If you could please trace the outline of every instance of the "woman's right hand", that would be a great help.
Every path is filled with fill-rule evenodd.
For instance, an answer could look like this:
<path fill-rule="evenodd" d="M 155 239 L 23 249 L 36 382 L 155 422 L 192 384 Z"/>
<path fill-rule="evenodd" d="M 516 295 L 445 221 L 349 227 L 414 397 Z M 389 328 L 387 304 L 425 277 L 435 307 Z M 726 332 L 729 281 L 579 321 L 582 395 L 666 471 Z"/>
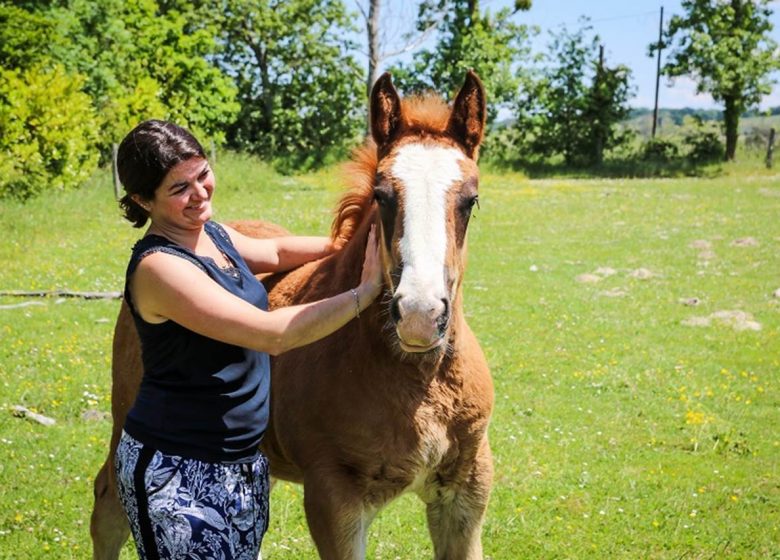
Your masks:
<path fill-rule="evenodd" d="M 383 279 L 380 254 L 375 232 L 375 226 L 372 225 L 367 239 L 366 248 L 361 277 L 360 289 L 369 300 L 362 302 L 366 306 L 378 296 L 382 288 Z"/>

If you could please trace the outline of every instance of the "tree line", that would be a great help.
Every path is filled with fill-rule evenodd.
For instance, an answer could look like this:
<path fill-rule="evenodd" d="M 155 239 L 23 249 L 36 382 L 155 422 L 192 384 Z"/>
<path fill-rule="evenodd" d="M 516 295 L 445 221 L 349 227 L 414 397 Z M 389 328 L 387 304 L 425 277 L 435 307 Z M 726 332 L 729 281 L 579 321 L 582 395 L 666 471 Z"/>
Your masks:
<path fill-rule="evenodd" d="M 205 142 L 256 154 L 285 171 L 316 167 L 342 158 L 365 133 L 366 94 L 381 60 L 382 0 L 171 0 L 0 0 L 0 196 L 27 198 L 47 189 L 76 187 L 110 157 L 111 147 L 142 119 L 163 117 L 188 127 Z M 520 22 L 531 0 L 517 0 L 502 10 L 483 9 L 477 0 L 418 0 L 414 22 L 405 36 L 409 43 L 433 33 L 435 40 L 429 48 L 416 48 L 412 61 L 387 65 L 400 89 L 408 94 L 432 89 L 450 99 L 470 67 L 482 77 L 490 96 L 490 132 L 484 154 L 515 164 L 559 158 L 570 166 L 599 166 L 607 154 L 630 141 L 626 130 L 618 125 L 628 116 L 632 89 L 630 68 L 606 61 L 599 39 L 584 19 L 576 30 L 551 30 L 546 52 L 532 52 L 531 37 L 540 31 Z M 673 17 L 661 41 L 648 47 L 672 49 L 663 71 L 669 76 L 688 75 L 725 107 L 726 158 L 734 158 L 738 117 L 753 107 L 771 88 L 770 72 L 780 66 L 776 45 L 770 38 L 768 0 L 682 0 L 684 15 Z M 358 37 L 367 36 L 368 65 L 359 50 Z M 495 122 L 500 113 L 511 115 L 511 124 L 502 126 Z"/>

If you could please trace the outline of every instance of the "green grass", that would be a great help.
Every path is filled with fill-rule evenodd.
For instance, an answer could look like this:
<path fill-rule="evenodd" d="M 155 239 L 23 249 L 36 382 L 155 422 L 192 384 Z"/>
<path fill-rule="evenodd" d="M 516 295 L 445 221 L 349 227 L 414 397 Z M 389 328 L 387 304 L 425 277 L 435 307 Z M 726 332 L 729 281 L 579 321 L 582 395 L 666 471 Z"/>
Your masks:
<path fill-rule="evenodd" d="M 486 556 L 493 559 L 780 558 L 780 300 L 771 295 L 780 285 L 780 176 L 741 177 L 735 172 L 716 179 L 530 181 L 513 174 L 483 174 L 480 209 L 471 224 L 465 310 L 490 362 L 495 383 L 496 405 L 490 433 L 497 473 L 483 537 Z M 92 478 L 104 459 L 110 422 L 82 420 L 86 409 L 110 410 L 110 341 L 119 302 L 42 299 L 40 305 L 0 311 L 0 558 L 85 558 L 91 553 L 88 533 Z M 0 289 L 120 290 L 129 247 L 140 234 L 120 218 L 106 172 L 79 192 L 53 193 L 25 204 L 0 201 Z M 227 155 L 217 162 L 216 219 L 265 218 L 304 234 L 324 234 L 329 227 L 340 184 L 333 170 L 300 177 L 281 177 L 254 161 Z M 432 557 L 421 503 L 407 495 L 382 512 L 371 528 L 369 557 L 381 559 Z M 316 557 L 305 527 L 299 487 L 281 482 L 272 493 L 272 523 L 263 548 L 266 560 Z M 708 327 L 685 326 L 684 321 L 723 310 L 750 312 L 762 329 L 740 331 L 717 322 Z M 9 409 L 18 403 L 58 419 L 55 427 L 45 427 L 12 416 Z M 594 283 L 579 282 L 576 277 L 608 267 L 616 272 Z M 645 280 L 630 275 L 641 267 L 654 273 Z M 732 243 L 750 236 L 756 242 L 743 247 Z M 708 240 L 710 255 L 692 243 Z M 695 296 L 701 302 L 694 307 L 680 302 Z M 0 305 L 23 302 L 5 296 Z M 121 557 L 135 557 L 129 544 Z"/>

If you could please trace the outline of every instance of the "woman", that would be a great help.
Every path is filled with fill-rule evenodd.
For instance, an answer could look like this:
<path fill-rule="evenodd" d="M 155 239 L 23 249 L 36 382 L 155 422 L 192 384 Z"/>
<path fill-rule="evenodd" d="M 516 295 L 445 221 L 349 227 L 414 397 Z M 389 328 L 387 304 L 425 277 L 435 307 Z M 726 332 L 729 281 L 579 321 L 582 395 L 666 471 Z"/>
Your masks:
<path fill-rule="evenodd" d="M 267 292 L 253 274 L 287 270 L 333 252 L 328 238 L 292 237 L 260 240 L 247 237 L 229 227 L 210 221 L 215 180 L 201 145 L 188 131 L 171 123 L 153 120 L 138 125 L 121 143 L 118 154 L 119 177 L 127 193 L 120 202 L 126 217 L 138 228 L 151 221 L 144 237 L 135 244 L 127 270 L 125 294 L 141 340 L 144 373 L 137 399 L 129 412 L 115 458 L 119 491 L 141 558 L 256 559 L 268 521 L 268 464 L 257 448 L 267 424 L 269 403 L 269 356 L 321 339 L 349 322 L 374 300 L 381 290 L 381 270 L 373 231 L 370 235 L 360 284 L 354 289 L 318 302 L 268 311 Z"/>

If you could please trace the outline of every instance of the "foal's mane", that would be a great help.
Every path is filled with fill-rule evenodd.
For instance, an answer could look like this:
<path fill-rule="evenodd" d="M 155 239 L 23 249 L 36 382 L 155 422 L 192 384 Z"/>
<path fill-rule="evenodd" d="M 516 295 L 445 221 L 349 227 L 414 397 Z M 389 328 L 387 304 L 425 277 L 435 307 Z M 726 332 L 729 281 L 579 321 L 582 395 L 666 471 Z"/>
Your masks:
<path fill-rule="evenodd" d="M 343 171 L 348 189 L 339 202 L 331 229 L 331 236 L 336 247 L 340 248 L 350 240 L 372 206 L 374 183 L 378 166 L 378 156 L 377 147 L 370 135 L 363 144 L 354 150 L 350 161 L 345 164 Z M 425 94 L 405 98 L 401 100 L 402 121 L 398 137 L 407 135 L 430 136 L 443 136 L 446 131 L 451 109 L 442 98 L 433 94 Z"/>

